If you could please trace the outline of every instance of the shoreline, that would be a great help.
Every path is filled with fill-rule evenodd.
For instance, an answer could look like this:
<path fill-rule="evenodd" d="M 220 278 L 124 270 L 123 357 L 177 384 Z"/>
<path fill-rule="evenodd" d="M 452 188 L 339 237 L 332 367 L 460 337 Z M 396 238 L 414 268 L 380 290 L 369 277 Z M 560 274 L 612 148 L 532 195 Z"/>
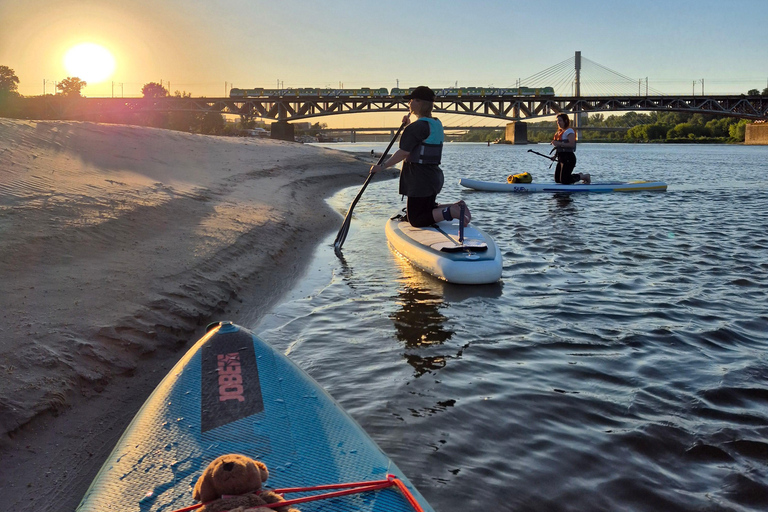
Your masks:
<path fill-rule="evenodd" d="M 157 384 L 212 321 L 229 320 L 251 326 L 271 310 L 300 279 L 318 242 L 340 225 L 343 218 L 324 201 L 339 189 L 364 183 L 371 157 L 280 141 L 204 136 L 144 127 L 77 122 L 21 121 L 0 118 L 0 271 L 6 292 L 0 296 L 6 326 L 0 339 L 0 411 L 0 457 L 4 461 L 0 485 L 9 495 L 9 507 L 21 512 L 73 510 L 129 422 Z"/>

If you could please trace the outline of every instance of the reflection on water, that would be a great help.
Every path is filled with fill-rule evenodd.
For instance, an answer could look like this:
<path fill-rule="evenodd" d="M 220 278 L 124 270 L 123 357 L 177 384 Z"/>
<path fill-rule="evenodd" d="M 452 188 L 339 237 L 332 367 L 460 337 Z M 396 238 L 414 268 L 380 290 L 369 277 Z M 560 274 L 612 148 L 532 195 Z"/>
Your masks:
<path fill-rule="evenodd" d="M 552 196 L 554 200 L 556 205 L 561 208 L 565 208 L 573 205 L 573 201 L 572 194 L 570 193 L 555 192 Z"/>
<path fill-rule="evenodd" d="M 454 331 L 444 327 L 447 319 L 439 310 L 445 305 L 439 290 L 430 289 L 428 279 L 399 256 L 396 260 L 404 277 L 398 280 L 398 297 L 396 301 L 398 309 L 390 315 L 394 325 L 396 337 L 405 344 L 406 351 L 403 356 L 415 370 L 415 376 L 418 377 L 429 371 L 438 370 L 445 366 L 447 357 L 442 354 L 427 354 L 422 350 L 410 350 L 443 344 L 453 336 Z"/>
<path fill-rule="evenodd" d="M 439 354 L 435 354 L 436 347 L 451 339 L 455 331 L 445 326 L 449 320 L 441 311 L 451 302 L 459 302 L 474 297 L 492 298 L 501 296 L 502 290 L 501 282 L 478 286 L 456 285 L 435 278 L 414 267 L 392 249 L 394 259 L 403 277 L 397 280 L 398 285 L 397 310 L 389 315 L 394 325 L 397 339 L 403 342 L 407 350 L 403 356 L 415 370 L 415 377 L 444 368 L 448 360 L 460 357 L 466 345 L 461 347 L 458 351 L 449 354 L 449 350 L 441 349 Z M 429 346 L 432 350 L 424 350 Z"/>

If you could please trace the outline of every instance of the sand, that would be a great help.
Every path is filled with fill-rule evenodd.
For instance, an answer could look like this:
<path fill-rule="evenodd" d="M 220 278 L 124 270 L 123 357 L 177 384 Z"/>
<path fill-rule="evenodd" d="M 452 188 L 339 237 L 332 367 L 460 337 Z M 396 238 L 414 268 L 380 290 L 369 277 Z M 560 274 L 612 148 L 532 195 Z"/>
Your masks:
<path fill-rule="evenodd" d="M 4 511 L 72 511 L 131 418 L 161 379 L 210 322 L 225 319 L 252 326 L 299 280 L 318 241 L 339 228 L 343 218 L 323 201 L 338 189 L 363 183 L 370 163 L 366 158 L 290 142 L 205 136 L 141 127 L 71 122 L 40 122 L 0 119 L 0 308 L 4 324 L 0 340 L 0 486 L 4 495 Z"/>

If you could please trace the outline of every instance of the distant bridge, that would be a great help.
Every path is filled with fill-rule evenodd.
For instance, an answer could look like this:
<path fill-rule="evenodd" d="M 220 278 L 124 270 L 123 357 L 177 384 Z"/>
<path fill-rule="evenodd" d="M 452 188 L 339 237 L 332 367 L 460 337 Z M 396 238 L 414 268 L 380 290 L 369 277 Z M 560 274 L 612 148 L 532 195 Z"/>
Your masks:
<path fill-rule="evenodd" d="M 662 96 L 558 96 L 536 97 L 496 97 L 488 96 L 436 97 L 434 112 L 438 114 L 459 114 L 513 122 L 553 116 L 560 113 L 566 114 L 641 111 L 665 111 L 690 112 L 757 120 L 768 119 L 768 96 L 721 95 L 713 96 Z M 395 112 L 408 112 L 407 100 L 400 98 L 361 98 L 357 97 L 315 98 L 280 97 L 239 99 L 235 98 L 82 98 L 72 99 L 53 96 L 48 99 L 48 109 L 62 117 L 77 118 L 95 114 L 174 112 L 220 113 L 280 122 L 300 121 L 342 114 Z"/>
<path fill-rule="evenodd" d="M 704 80 L 694 81 L 691 95 L 668 95 L 651 88 L 647 79 L 632 79 L 585 58 L 577 51 L 573 57 L 520 81 L 531 87 L 503 88 L 462 88 L 460 95 L 450 93 L 451 89 L 438 89 L 434 112 L 438 114 L 456 114 L 513 122 L 553 116 L 560 113 L 574 115 L 576 129 L 580 128 L 580 113 L 628 112 L 633 111 L 688 112 L 756 120 L 768 120 L 768 96 L 722 95 L 704 95 Z M 408 102 L 402 97 L 407 91 L 399 88 L 390 90 L 365 88 L 356 90 L 341 89 L 327 95 L 325 90 L 261 89 L 257 97 L 243 97 L 248 90 L 232 89 L 230 98 L 76 98 L 46 97 L 46 110 L 63 118 L 119 117 L 123 114 L 150 114 L 158 112 L 185 112 L 230 114 L 249 119 L 273 120 L 281 131 L 292 132 L 288 123 L 337 115 L 363 113 L 408 112 Z M 697 82 L 701 82 L 701 95 L 695 95 Z M 582 63 L 589 80 L 582 78 Z"/>

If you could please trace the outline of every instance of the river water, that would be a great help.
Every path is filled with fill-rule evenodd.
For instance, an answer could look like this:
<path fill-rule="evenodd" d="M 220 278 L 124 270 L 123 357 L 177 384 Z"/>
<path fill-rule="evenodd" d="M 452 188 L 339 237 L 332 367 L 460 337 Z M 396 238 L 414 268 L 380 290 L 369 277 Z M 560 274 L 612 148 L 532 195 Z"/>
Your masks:
<path fill-rule="evenodd" d="M 670 184 L 667 192 L 553 195 L 472 192 L 457 185 L 460 176 L 502 182 L 508 175 L 529 170 L 537 181 L 553 181 L 548 161 L 526 150 L 548 151 L 550 146 L 521 146 L 447 143 L 443 163 L 446 179 L 441 201 L 466 200 L 473 214 L 473 222 L 492 235 L 503 252 L 504 266 L 500 284 L 476 287 L 445 284 L 412 268 L 387 248 L 384 221 L 402 207 L 395 180 L 374 180 L 358 203 L 341 259 L 333 255 L 334 233 L 318 247 L 302 285 L 258 325 L 251 326 L 258 335 L 284 351 L 332 394 L 401 468 L 438 512 L 491 509 L 505 511 L 763 511 L 768 509 L 768 189 L 768 147 L 717 145 L 579 145 L 577 170 L 590 172 L 593 182 L 638 179 L 663 180 Z M 359 186 L 340 192 L 329 201 L 343 218 Z M 359 151 L 382 150 L 386 145 L 346 144 L 331 147 Z"/>

